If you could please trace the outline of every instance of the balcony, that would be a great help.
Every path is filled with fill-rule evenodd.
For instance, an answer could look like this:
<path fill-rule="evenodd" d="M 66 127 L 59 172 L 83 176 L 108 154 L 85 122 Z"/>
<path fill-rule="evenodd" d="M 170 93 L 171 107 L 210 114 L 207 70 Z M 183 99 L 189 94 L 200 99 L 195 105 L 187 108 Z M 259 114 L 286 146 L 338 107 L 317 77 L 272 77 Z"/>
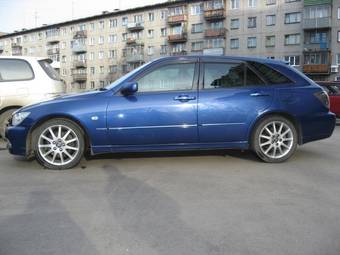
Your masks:
<path fill-rule="evenodd" d="M 304 51 L 328 51 L 330 47 L 330 42 L 322 42 L 320 43 L 305 43 L 304 46 Z"/>
<path fill-rule="evenodd" d="M 225 19 L 225 9 L 223 8 L 219 8 L 221 9 L 205 9 L 204 12 L 204 18 L 208 21 L 218 20 Z"/>
<path fill-rule="evenodd" d="M 54 49 L 49 49 L 47 50 L 47 54 L 50 55 L 60 54 L 60 49 L 58 48 L 52 48 Z"/>
<path fill-rule="evenodd" d="M 144 54 L 140 53 L 141 54 L 136 53 L 138 54 L 128 54 L 126 57 L 126 62 L 131 63 L 145 62 L 144 61 Z"/>
<path fill-rule="evenodd" d="M 87 74 L 85 73 L 74 73 L 72 74 L 73 80 L 73 81 L 78 82 L 86 81 L 87 79 Z"/>
<path fill-rule="evenodd" d="M 50 44 L 55 44 L 60 42 L 60 39 L 58 35 L 53 35 L 55 36 L 51 36 L 47 37 L 47 43 Z"/>
<path fill-rule="evenodd" d="M 186 50 L 182 50 L 180 51 L 174 51 L 170 52 L 170 55 L 173 56 L 178 56 L 187 55 L 187 51 Z"/>
<path fill-rule="evenodd" d="M 11 42 L 11 47 L 14 48 L 22 48 L 22 45 L 19 43 L 17 43 L 13 42 L 12 44 Z"/>
<path fill-rule="evenodd" d="M 205 37 L 225 37 L 226 33 L 226 29 L 224 28 L 220 28 L 216 29 L 206 29 L 205 32 Z"/>
<path fill-rule="evenodd" d="M 321 18 L 305 19 L 303 21 L 303 29 L 317 29 L 326 28 L 330 28 L 332 24 L 331 19 L 331 17 L 325 17 Z"/>
<path fill-rule="evenodd" d="M 169 35 L 168 38 L 168 42 L 171 43 L 175 43 L 186 42 L 187 40 L 187 33 L 183 32 L 184 33 Z"/>
<path fill-rule="evenodd" d="M 73 67 L 76 68 L 86 68 L 87 66 L 87 61 L 85 60 L 74 60 L 73 63 Z"/>
<path fill-rule="evenodd" d="M 87 36 L 87 31 L 85 30 L 81 30 L 83 31 L 77 31 L 74 33 L 74 37 L 75 39 L 78 38 L 86 38 Z"/>
<path fill-rule="evenodd" d="M 330 72 L 330 65 L 328 64 L 304 64 L 303 67 L 303 72 L 307 74 L 315 75 L 319 74 L 328 75 Z"/>
<path fill-rule="evenodd" d="M 127 29 L 130 31 L 136 31 L 143 30 L 144 28 L 144 23 L 142 22 L 132 22 L 127 24 Z"/>
<path fill-rule="evenodd" d="M 138 45 L 144 45 L 144 42 L 139 39 L 133 38 L 127 38 L 126 44 L 131 45 L 131 44 Z"/>
<path fill-rule="evenodd" d="M 169 25 L 173 25 L 180 24 L 187 21 L 187 15 L 183 14 L 182 15 L 178 15 L 170 16 L 168 18 L 168 23 Z"/>
<path fill-rule="evenodd" d="M 74 53 L 82 53 L 87 51 L 86 46 L 85 44 L 82 44 L 78 45 L 73 45 L 72 50 Z"/>

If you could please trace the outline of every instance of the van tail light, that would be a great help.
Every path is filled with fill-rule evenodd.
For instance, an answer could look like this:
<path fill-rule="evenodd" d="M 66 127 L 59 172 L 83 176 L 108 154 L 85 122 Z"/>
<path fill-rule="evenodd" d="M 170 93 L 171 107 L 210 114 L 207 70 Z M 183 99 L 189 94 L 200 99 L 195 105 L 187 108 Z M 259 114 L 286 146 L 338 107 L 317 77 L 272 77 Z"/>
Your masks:
<path fill-rule="evenodd" d="M 328 92 L 326 92 L 322 90 L 322 91 L 314 93 L 314 94 L 321 102 L 325 107 L 329 109 L 330 107 L 330 102 L 329 97 L 327 93 Z"/>

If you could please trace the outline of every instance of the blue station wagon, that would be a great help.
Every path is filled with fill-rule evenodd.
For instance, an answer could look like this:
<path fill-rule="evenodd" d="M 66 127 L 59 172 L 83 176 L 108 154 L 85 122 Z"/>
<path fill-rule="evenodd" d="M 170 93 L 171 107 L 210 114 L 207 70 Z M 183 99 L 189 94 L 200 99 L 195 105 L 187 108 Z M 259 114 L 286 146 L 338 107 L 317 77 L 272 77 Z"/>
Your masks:
<path fill-rule="evenodd" d="M 313 141 L 330 137 L 335 127 L 335 115 L 329 112 L 329 100 L 327 94 L 315 83 L 300 72 L 280 61 L 265 59 L 244 57 L 186 56 L 184 57 L 166 57 L 148 63 L 129 73 L 108 86 L 95 91 L 61 97 L 22 108 L 14 113 L 6 132 L 6 136 L 10 153 L 35 158 L 44 166 L 51 169 L 68 169 L 77 165 L 85 153 L 95 154 L 121 152 L 135 152 L 172 150 L 249 149 L 254 151 L 262 161 L 273 163 L 283 162 L 292 156 L 298 145 Z"/>

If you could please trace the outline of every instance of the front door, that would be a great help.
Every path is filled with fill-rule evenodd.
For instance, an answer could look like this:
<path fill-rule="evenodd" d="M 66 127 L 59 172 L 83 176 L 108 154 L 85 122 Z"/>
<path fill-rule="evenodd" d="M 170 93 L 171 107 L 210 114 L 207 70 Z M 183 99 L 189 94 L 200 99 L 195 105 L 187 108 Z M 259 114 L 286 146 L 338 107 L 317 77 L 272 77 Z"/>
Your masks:
<path fill-rule="evenodd" d="M 197 74 L 198 65 L 196 60 L 184 61 L 178 62 L 162 64 L 153 67 L 144 74 L 134 79 L 138 84 L 138 92 L 129 96 L 124 96 L 119 93 L 112 98 L 107 111 L 107 123 L 109 131 L 110 145 L 128 145 L 147 146 L 196 143 L 198 141 L 197 120 L 197 85 L 198 81 Z"/>

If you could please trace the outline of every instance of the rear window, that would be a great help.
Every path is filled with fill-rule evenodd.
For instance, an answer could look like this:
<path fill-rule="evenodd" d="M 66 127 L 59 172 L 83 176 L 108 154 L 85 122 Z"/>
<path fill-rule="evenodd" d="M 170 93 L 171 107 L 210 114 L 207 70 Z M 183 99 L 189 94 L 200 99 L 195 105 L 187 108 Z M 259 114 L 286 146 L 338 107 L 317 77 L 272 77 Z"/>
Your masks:
<path fill-rule="evenodd" d="M 275 70 L 264 64 L 263 64 L 256 62 L 249 62 L 249 64 L 255 68 L 261 75 L 263 77 L 271 84 L 277 84 L 292 83 L 292 81 L 285 76 L 279 72 Z"/>
<path fill-rule="evenodd" d="M 58 80 L 58 81 L 60 80 L 60 76 L 58 72 L 49 64 L 47 60 L 40 60 L 39 63 L 43 69 L 50 78 L 54 80 Z"/>
<path fill-rule="evenodd" d="M 0 82 L 13 81 L 17 81 L 30 80 L 34 78 L 34 74 L 32 69 L 29 63 L 23 60 L 15 59 L 0 59 Z"/>

